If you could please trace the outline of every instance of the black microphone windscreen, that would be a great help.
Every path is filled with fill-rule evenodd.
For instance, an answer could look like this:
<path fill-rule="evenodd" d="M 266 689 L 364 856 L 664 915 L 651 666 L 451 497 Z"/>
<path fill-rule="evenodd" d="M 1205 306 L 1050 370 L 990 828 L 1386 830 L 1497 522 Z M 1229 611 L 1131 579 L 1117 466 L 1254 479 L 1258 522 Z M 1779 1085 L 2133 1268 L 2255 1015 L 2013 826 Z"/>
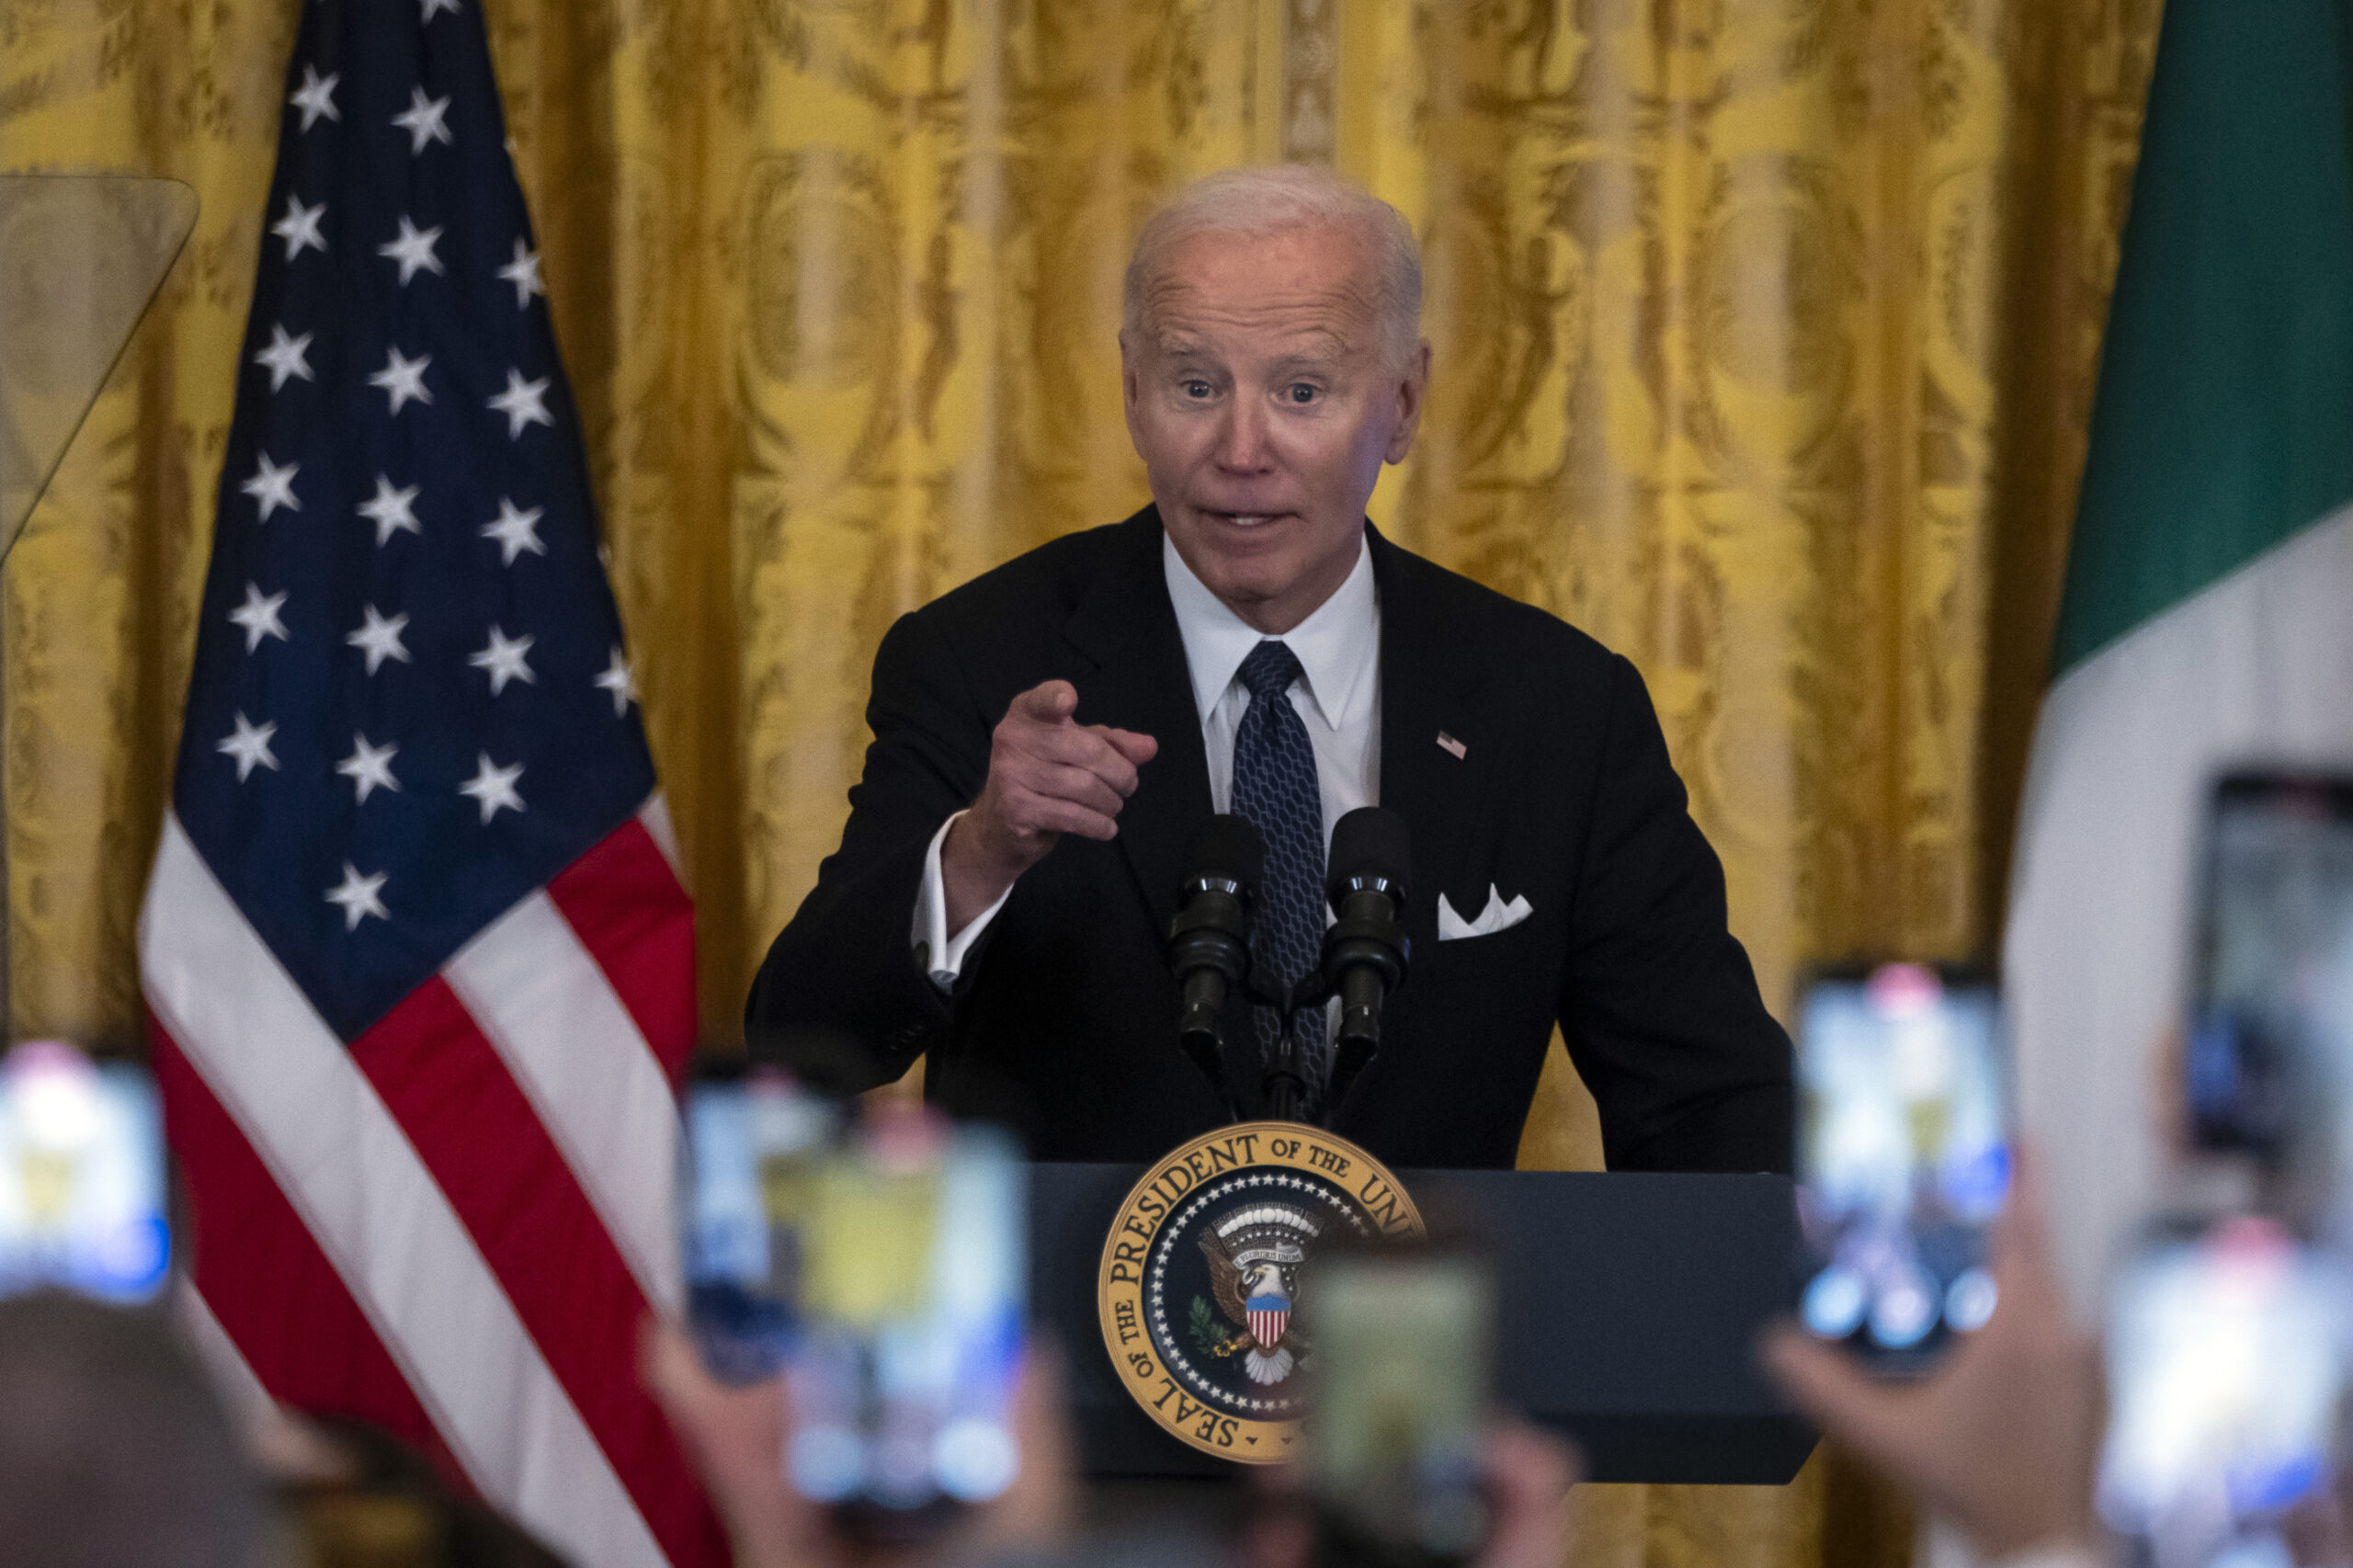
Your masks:
<path fill-rule="evenodd" d="M 1244 816 L 1230 813 L 1215 815 L 1194 846 L 1187 875 L 1188 883 L 1208 877 L 1234 881 L 1256 892 L 1263 877 L 1264 851 L 1263 837 L 1256 825 Z"/>
<path fill-rule="evenodd" d="M 1369 805 L 1345 813 L 1335 825 L 1327 862 L 1327 888 L 1336 890 L 1353 878 L 1370 876 L 1386 880 L 1402 890 L 1411 884 L 1410 834 L 1404 818 L 1392 810 Z"/>

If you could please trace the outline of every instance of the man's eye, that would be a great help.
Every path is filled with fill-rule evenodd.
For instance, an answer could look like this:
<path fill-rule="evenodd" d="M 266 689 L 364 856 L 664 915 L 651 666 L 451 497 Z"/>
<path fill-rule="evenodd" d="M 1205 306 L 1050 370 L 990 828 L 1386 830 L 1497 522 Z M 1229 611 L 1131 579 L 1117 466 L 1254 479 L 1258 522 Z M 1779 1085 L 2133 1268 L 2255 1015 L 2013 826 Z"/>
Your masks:
<path fill-rule="evenodd" d="M 1186 381 L 1181 384 L 1186 396 L 1198 399 L 1205 399 L 1211 395 L 1212 390 L 1209 382 L 1203 380 L 1196 378 Z"/>
<path fill-rule="evenodd" d="M 1320 389 L 1309 383 L 1293 383 L 1288 390 L 1288 397 L 1296 404 L 1307 404 L 1316 400 L 1320 394 Z"/>

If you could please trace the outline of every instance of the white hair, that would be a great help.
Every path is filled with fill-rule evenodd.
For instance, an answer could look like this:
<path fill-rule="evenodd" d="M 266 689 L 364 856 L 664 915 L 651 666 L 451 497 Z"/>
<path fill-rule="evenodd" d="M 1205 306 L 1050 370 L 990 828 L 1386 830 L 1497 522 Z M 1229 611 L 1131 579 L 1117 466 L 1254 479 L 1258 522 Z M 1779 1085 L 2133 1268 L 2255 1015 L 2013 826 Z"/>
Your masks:
<path fill-rule="evenodd" d="M 1394 207 L 1326 169 L 1309 165 L 1289 164 L 1231 169 L 1211 174 L 1184 187 L 1144 223 L 1137 237 L 1124 279 L 1121 338 L 1130 339 L 1142 329 L 1146 292 L 1171 248 L 1200 234 L 1262 236 L 1301 227 L 1331 226 L 1355 229 L 1372 252 L 1385 359 L 1402 366 L 1419 343 L 1422 281 L 1419 248 L 1410 225 Z"/>

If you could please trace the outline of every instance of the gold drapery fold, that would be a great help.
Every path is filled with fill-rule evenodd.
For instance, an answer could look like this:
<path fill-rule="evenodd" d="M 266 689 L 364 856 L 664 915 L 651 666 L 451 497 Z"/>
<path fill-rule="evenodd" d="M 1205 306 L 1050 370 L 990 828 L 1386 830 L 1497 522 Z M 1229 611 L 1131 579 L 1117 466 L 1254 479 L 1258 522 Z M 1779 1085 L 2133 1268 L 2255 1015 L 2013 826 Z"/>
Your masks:
<path fill-rule="evenodd" d="M 748 972 L 836 839 L 861 751 L 866 671 L 892 618 L 1038 541 L 1125 515 L 1144 494 L 1120 415 L 1114 335 L 1126 244 L 1142 213 L 1185 178 L 1238 162 L 1325 160 L 1400 205 L 1425 237 L 1436 374 L 1424 440 L 1374 498 L 1375 519 L 1407 545 L 1589 629 L 1642 667 L 1701 823 L 1726 861 L 1733 918 L 1779 1011 L 1803 961 L 1871 949 L 1953 957 L 1987 952 L 2158 13 L 2157 0 L 483 0 L 515 147 L 590 449 L 614 578 L 700 911 L 705 1028 L 729 1039 Z M 186 179 L 204 201 L 198 232 L 8 563 L 4 587 L 10 1028 L 128 1043 L 139 1027 L 132 928 L 168 779 L 299 0 L 12 0 L 0 14 L 0 169 L 115 169 Z M 1908 1516 L 1828 1452 L 1790 1490 L 1588 1487 L 1581 1564 L 1882 1565 L 1908 1551 Z M 1592 1108 L 1557 1052 L 1522 1154 L 1532 1166 L 1595 1164 Z"/>

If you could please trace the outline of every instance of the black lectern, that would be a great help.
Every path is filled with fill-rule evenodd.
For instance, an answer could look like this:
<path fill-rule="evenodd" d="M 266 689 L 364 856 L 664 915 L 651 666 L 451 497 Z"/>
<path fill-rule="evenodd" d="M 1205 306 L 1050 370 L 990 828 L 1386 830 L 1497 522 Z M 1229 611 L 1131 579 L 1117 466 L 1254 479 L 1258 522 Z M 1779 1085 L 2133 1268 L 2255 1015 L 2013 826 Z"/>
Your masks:
<path fill-rule="evenodd" d="M 1752 1346 L 1762 1324 L 1792 1309 L 1798 1290 L 1792 1185 L 1779 1177 L 1404 1170 L 1396 1174 L 1419 1205 L 1475 1215 L 1499 1245 L 1501 1390 L 1516 1408 L 1578 1441 L 1590 1481 L 1787 1484 L 1815 1445 L 1813 1429 L 1782 1408 L 1756 1369 Z M 1032 1308 L 1064 1346 L 1083 1464 L 1090 1477 L 1128 1479 L 1235 1476 L 1239 1469 L 1193 1451 L 1152 1424 L 1113 1377 L 1097 1322 L 1096 1275 L 1107 1228 L 1142 1165 L 1040 1163 L 1031 1167 Z"/>

